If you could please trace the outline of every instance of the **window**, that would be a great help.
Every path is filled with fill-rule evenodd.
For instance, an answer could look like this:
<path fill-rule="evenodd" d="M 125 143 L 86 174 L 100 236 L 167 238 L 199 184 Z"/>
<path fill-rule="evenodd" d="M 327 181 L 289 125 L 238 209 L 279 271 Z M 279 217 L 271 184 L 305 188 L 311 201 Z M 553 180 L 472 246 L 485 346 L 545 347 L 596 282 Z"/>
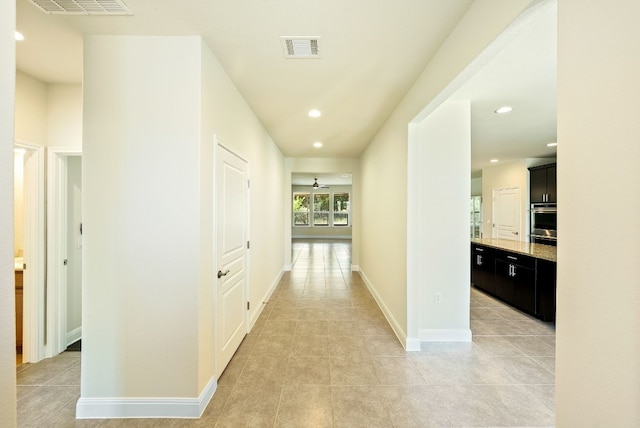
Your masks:
<path fill-rule="evenodd" d="M 293 192 L 293 227 L 350 227 L 350 193 L 346 192 L 337 192 L 333 193 L 325 192 L 320 193 L 308 192 Z"/>
<path fill-rule="evenodd" d="M 349 193 L 333 193 L 333 226 L 349 226 L 349 212 L 350 206 L 349 197 Z"/>
<path fill-rule="evenodd" d="M 316 193 L 312 196 L 314 197 L 313 212 L 313 226 L 329 226 L 329 216 L 330 198 L 330 194 L 326 193 Z"/>
<path fill-rule="evenodd" d="M 294 226 L 310 226 L 309 209 L 310 194 L 306 193 L 295 193 L 293 197 L 293 202 Z"/>

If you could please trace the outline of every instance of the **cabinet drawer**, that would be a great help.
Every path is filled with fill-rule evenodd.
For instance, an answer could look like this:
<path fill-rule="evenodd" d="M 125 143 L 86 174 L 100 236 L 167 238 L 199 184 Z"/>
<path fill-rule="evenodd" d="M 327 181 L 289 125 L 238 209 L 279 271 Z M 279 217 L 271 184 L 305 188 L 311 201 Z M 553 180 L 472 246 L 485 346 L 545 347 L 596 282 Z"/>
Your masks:
<path fill-rule="evenodd" d="M 491 255 L 495 254 L 494 253 L 494 249 L 475 244 L 472 244 L 471 249 L 473 253 Z"/>
<path fill-rule="evenodd" d="M 515 253 L 501 251 L 497 251 L 494 258 L 506 261 L 506 262 L 516 264 L 525 267 L 534 269 L 536 265 L 536 259 L 532 257 L 527 256 Z"/>

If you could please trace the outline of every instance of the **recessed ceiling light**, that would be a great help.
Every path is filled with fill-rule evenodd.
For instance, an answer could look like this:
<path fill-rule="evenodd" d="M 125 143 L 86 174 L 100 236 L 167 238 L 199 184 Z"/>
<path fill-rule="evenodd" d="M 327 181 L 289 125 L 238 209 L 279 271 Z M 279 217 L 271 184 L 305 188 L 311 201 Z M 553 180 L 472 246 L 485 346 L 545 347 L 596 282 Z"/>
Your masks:
<path fill-rule="evenodd" d="M 23 41 L 25 38 L 23 34 L 18 31 L 15 31 L 15 40 L 18 41 Z"/>
<path fill-rule="evenodd" d="M 500 160 L 498 159 L 491 159 L 490 162 L 492 163 L 496 163 Z"/>
<path fill-rule="evenodd" d="M 495 113 L 500 114 L 511 112 L 513 108 L 509 106 L 503 106 L 495 110 Z"/>
<path fill-rule="evenodd" d="M 550 142 L 552 143 L 547 143 L 546 146 L 549 147 L 556 147 L 558 143 L 556 142 Z"/>
<path fill-rule="evenodd" d="M 314 147 L 319 148 L 323 146 L 323 143 L 321 142 L 314 142 L 313 145 Z"/>
<path fill-rule="evenodd" d="M 314 118 L 320 117 L 321 116 L 321 112 L 319 110 L 315 109 L 308 111 L 308 116 Z"/>

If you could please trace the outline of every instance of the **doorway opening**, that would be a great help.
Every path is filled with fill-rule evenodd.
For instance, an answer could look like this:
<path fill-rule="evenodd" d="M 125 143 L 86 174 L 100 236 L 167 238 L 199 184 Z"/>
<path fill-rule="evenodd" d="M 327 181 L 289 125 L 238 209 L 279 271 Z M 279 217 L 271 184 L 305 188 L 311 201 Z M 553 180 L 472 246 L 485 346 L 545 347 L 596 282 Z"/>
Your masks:
<path fill-rule="evenodd" d="M 81 305 L 82 285 L 82 172 L 82 154 L 80 149 L 70 148 L 48 148 L 47 221 L 47 315 L 46 320 L 47 342 L 46 355 L 51 357 L 65 351 L 67 347 L 82 339 L 82 309 Z"/>
<path fill-rule="evenodd" d="M 15 292 L 16 306 L 15 310 L 16 322 L 16 359 L 17 365 L 28 362 L 37 362 L 43 358 L 45 341 L 44 328 L 45 259 L 44 246 L 45 225 L 44 220 L 44 147 L 22 142 L 16 142 L 14 146 L 14 271 L 16 287 Z"/>

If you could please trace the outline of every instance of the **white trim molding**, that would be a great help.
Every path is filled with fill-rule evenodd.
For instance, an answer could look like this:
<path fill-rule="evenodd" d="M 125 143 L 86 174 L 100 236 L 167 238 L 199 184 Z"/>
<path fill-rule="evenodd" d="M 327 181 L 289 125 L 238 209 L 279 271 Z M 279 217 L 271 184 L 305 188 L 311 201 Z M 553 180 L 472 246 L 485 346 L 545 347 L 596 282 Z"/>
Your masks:
<path fill-rule="evenodd" d="M 361 266 L 357 265 L 352 264 L 351 267 L 351 271 L 354 272 L 358 272 L 360 271 L 360 267 Z"/>
<path fill-rule="evenodd" d="M 262 313 L 266 304 L 271 298 L 272 295 L 280 281 L 285 272 L 283 269 L 277 276 L 275 280 L 269 288 L 263 298 L 261 302 L 257 302 L 260 304 L 260 308 L 252 313 L 250 316 L 248 333 L 253 327 Z"/>
<path fill-rule="evenodd" d="M 66 343 L 67 343 L 67 347 L 72 344 L 81 339 L 82 337 L 82 327 L 79 327 L 69 332 L 67 332 Z"/>
<path fill-rule="evenodd" d="M 421 351 L 421 343 L 420 339 L 417 338 L 407 337 L 405 344 L 405 347 L 406 351 L 411 352 L 416 352 Z"/>
<path fill-rule="evenodd" d="M 359 271 L 362 278 L 367 288 L 374 298 L 379 307 L 383 313 L 383 314 L 389 323 L 396 336 L 399 340 L 403 347 L 407 345 L 407 338 L 406 334 L 403 330 L 399 323 L 385 304 L 372 284 L 363 271 Z"/>
<path fill-rule="evenodd" d="M 419 329 L 419 338 L 420 342 L 472 342 L 472 333 L 470 329 Z"/>
<path fill-rule="evenodd" d="M 322 239 L 343 240 L 352 240 L 352 235 L 293 235 L 291 240 L 300 239 Z"/>
<path fill-rule="evenodd" d="M 217 380 L 212 377 L 198 398 L 85 398 L 81 397 L 78 401 L 76 407 L 76 419 L 135 418 L 186 418 L 195 419 L 200 418 L 217 389 Z"/>

